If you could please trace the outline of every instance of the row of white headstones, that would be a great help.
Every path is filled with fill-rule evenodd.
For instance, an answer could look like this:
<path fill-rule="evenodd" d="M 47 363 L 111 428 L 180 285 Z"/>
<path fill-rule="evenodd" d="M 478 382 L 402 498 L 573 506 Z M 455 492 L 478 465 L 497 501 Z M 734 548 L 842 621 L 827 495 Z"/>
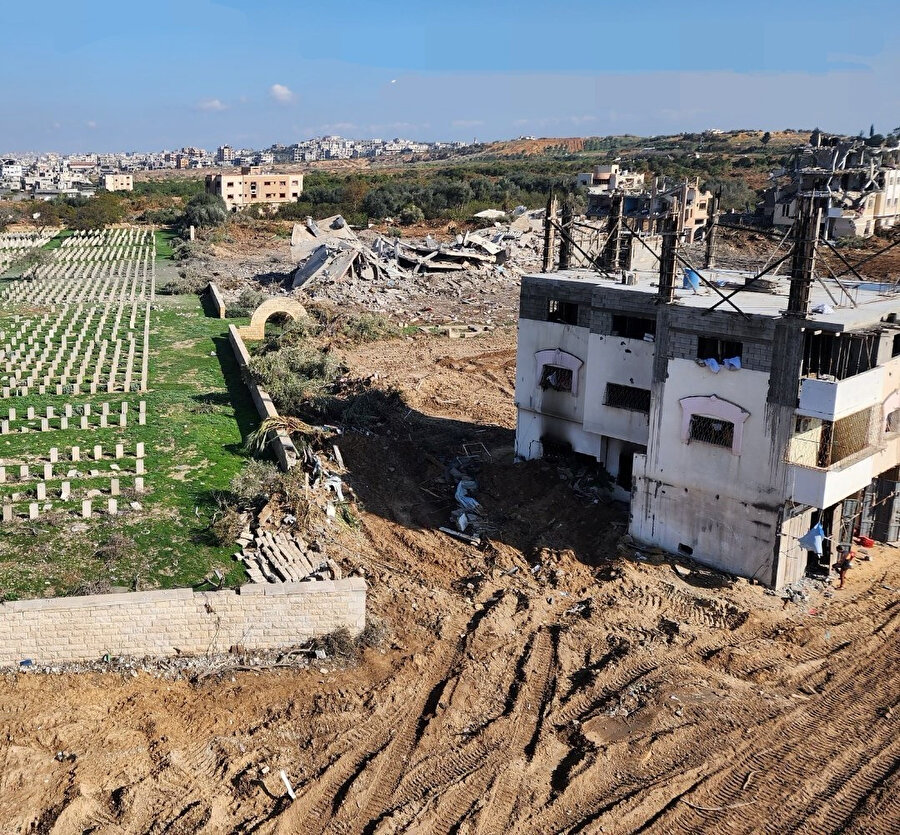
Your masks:
<path fill-rule="evenodd" d="M 70 395 L 146 391 L 148 384 L 150 307 L 155 293 L 155 247 L 151 233 L 145 230 L 117 230 L 75 234 L 52 253 L 50 264 L 33 269 L 30 277 L 11 282 L 0 294 L 5 304 L 39 309 L 39 313 L 13 315 L 0 323 L 0 395 L 9 400 L 37 395 Z M 79 445 L 0 459 L 0 496 L 4 524 L 23 516 L 33 519 L 48 511 L 72 510 L 86 518 L 101 510 L 114 515 L 120 512 L 119 501 L 124 489 L 139 495 L 145 491 L 145 443 L 94 445 L 90 453 Z M 24 433 L 129 427 L 129 402 L 92 404 L 68 401 L 60 406 L 9 407 L 6 418 L 0 418 L 0 434 L 12 440 Z M 146 401 L 137 402 L 137 426 L 147 425 Z"/>

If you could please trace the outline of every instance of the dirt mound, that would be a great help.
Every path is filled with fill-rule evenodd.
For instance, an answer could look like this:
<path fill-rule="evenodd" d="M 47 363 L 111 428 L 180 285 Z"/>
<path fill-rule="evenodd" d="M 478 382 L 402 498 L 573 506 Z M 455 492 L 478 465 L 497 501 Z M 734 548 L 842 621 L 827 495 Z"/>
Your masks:
<path fill-rule="evenodd" d="M 637 552 L 622 539 L 627 511 L 574 488 L 587 462 L 564 459 L 515 464 L 512 458 L 513 333 L 505 332 L 463 340 L 401 340 L 358 348 L 346 357 L 355 374 L 379 372 L 378 384 L 399 389 L 405 402 L 369 432 L 344 435 L 340 445 L 363 516 L 360 529 L 334 528 L 346 564 L 366 571 L 370 614 L 388 626 L 389 638 L 353 664 L 328 657 L 306 671 L 226 672 L 192 680 L 166 675 L 150 665 L 131 673 L 42 676 L 16 672 L 0 678 L 0 830 L 5 832 L 182 833 L 429 833 L 730 832 L 895 832 L 900 824 L 900 741 L 895 733 L 900 663 L 900 556 L 892 549 L 872 549 L 873 561 L 853 568 L 841 593 L 814 587 L 802 607 L 689 563 L 672 564 L 661 555 Z M 486 545 L 478 549 L 438 532 L 453 505 L 448 466 L 466 445 L 482 444 L 477 494 L 493 530 Z M 291 801 L 280 775 L 282 769 L 297 798 Z"/>

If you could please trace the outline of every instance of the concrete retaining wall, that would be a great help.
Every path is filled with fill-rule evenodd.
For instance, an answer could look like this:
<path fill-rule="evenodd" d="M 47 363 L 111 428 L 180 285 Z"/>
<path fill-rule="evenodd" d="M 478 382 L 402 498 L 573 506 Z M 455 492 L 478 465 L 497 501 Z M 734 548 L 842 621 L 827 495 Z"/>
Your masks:
<path fill-rule="evenodd" d="M 233 349 L 244 380 L 250 391 L 253 401 L 262 420 L 278 417 L 278 413 L 268 393 L 252 380 L 248 368 L 250 356 L 238 330 L 234 325 L 229 325 L 229 339 Z M 287 433 L 280 432 L 268 442 L 282 470 L 287 471 L 297 462 L 299 456 L 296 448 Z"/>
<path fill-rule="evenodd" d="M 212 308 L 217 312 L 218 318 L 222 319 L 226 318 L 226 307 L 225 302 L 220 290 L 214 282 L 208 282 L 207 290 Z"/>
<path fill-rule="evenodd" d="M 107 653 L 113 656 L 152 656 L 197 655 L 225 652 L 237 644 L 249 650 L 275 649 L 301 643 L 314 636 L 326 634 L 346 626 L 355 636 L 364 628 L 366 585 L 362 577 L 335 581 L 246 585 L 237 590 L 198 592 L 186 589 L 17 601 L 0 604 L 0 666 L 9 666 L 29 657 L 37 664 L 97 660 Z"/>

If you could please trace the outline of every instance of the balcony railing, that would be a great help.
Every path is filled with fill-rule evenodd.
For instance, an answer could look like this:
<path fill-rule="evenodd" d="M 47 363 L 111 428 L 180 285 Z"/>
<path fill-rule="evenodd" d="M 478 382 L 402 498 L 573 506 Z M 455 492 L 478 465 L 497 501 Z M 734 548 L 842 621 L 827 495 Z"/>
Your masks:
<path fill-rule="evenodd" d="M 883 385 L 884 367 L 878 366 L 867 371 L 841 380 L 831 380 L 811 378 L 804 378 L 801 383 L 798 414 L 830 421 L 835 421 L 850 414 L 875 405 L 879 402 Z"/>

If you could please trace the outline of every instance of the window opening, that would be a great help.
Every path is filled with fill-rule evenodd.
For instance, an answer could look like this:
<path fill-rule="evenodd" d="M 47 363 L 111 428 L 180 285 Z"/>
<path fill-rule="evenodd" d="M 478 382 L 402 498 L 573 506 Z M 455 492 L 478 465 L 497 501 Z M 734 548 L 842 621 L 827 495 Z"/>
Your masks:
<path fill-rule="evenodd" d="M 578 304 L 554 299 L 548 299 L 548 308 L 547 321 L 576 325 L 578 321 Z"/>
<path fill-rule="evenodd" d="M 612 317 L 612 335 L 625 338 L 644 339 L 647 335 L 655 336 L 656 332 L 656 320 L 653 318 L 625 315 L 620 315 L 614 314 Z"/>
<path fill-rule="evenodd" d="M 702 360 L 709 359 L 714 359 L 721 363 L 726 359 L 742 357 L 742 343 L 738 341 L 733 341 L 723 340 L 716 337 L 704 337 L 700 336 L 698 340 L 697 358 Z"/>
<path fill-rule="evenodd" d="M 649 413 L 651 400 L 651 391 L 636 387 L 612 383 L 607 383 L 605 397 L 605 405 L 628 410 Z"/>
<path fill-rule="evenodd" d="M 573 373 L 571 369 L 550 365 L 544 365 L 542 371 L 540 384 L 542 389 L 547 390 L 552 390 L 572 393 Z"/>
<path fill-rule="evenodd" d="M 690 439 L 731 449 L 734 441 L 734 424 L 725 420 L 694 414 L 690 420 Z"/>

